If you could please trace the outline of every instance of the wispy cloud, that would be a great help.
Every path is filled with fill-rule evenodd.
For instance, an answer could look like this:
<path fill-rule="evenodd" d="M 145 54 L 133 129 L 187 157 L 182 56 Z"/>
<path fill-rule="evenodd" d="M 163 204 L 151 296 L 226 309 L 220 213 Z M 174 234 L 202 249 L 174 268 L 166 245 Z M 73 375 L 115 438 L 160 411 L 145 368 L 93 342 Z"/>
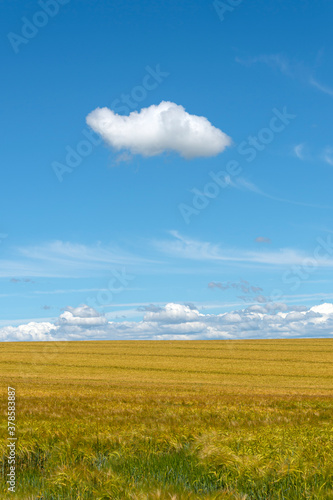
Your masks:
<path fill-rule="evenodd" d="M 35 283 L 34 281 L 28 278 L 29 279 L 21 279 L 13 278 L 9 281 L 12 283 L 21 283 L 19 282 L 28 283 Z"/>
<path fill-rule="evenodd" d="M 329 96 L 333 96 L 333 88 L 327 85 L 322 83 L 313 75 L 313 71 L 306 65 L 302 62 L 298 61 L 291 61 L 289 58 L 282 54 L 263 54 L 258 56 L 243 58 L 236 57 L 236 61 L 244 66 L 249 67 L 255 64 L 261 63 L 266 65 L 271 68 L 279 71 L 283 74 L 290 78 L 301 81 L 301 82 L 306 84 Z"/>
<path fill-rule="evenodd" d="M 135 253 L 123 249 L 115 245 L 86 245 L 68 242 L 55 241 L 43 243 L 35 246 L 20 247 L 13 249 L 14 259 L 10 260 L 0 259 L 0 277 L 12 277 L 13 275 L 23 277 L 91 277 L 103 275 L 107 272 L 114 266 L 123 266 L 130 267 L 135 265 L 146 266 L 150 266 L 158 261 L 139 256 Z"/>
<path fill-rule="evenodd" d="M 316 88 L 318 90 L 330 96 L 333 96 L 333 88 L 330 87 L 321 83 L 314 78 L 310 76 L 309 80 L 309 84 Z"/>
<path fill-rule="evenodd" d="M 283 73 L 289 76 L 293 73 L 291 64 L 287 58 L 281 54 L 263 54 L 258 56 L 246 57 L 242 58 L 237 56 L 235 59 L 237 63 L 247 67 L 250 67 L 256 64 L 261 63 L 266 65 L 272 68 L 277 69 Z"/>
<path fill-rule="evenodd" d="M 333 148 L 331 147 L 326 147 L 324 151 L 323 152 L 322 157 L 325 162 L 331 166 L 333 166 Z"/>
<path fill-rule="evenodd" d="M 326 163 L 331 166 L 333 166 L 333 147 L 327 146 L 319 152 L 311 152 L 311 155 L 307 150 L 306 143 L 302 143 L 294 146 L 293 151 L 294 155 L 299 159 L 303 161 L 310 161 L 308 160 L 317 161 L 322 161 Z"/>
<path fill-rule="evenodd" d="M 272 195 L 263 191 L 257 186 L 253 183 L 244 178 L 240 177 L 235 180 L 231 181 L 231 186 L 240 190 L 249 191 L 261 196 L 278 202 L 300 206 L 305 206 L 305 207 L 321 209 L 328 210 L 333 210 L 333 206 L 324 205 L 316 204 L 294 200 L 290 200 Z"/>
<path fill-rule="evenodd" d="M 239 249 L 222 247 L 221 245 L 189 238 L 182 235 L 176 231 L 170 231 L 171 238 L 166 240 L 154 241 L 155 247 L 160 251 L 166 254 L 177 258 L 211 262 L 249 263 L 255 263 L 261 265 L 287 266 L 303 264 L 311 255 L 301 251 L 290 248 L 283 248 L 276 251 L 248 251 Z M 333 268 L 333 259 L 327 259 L 323 258 L 317 260 L 318 266 L 322 267 Z"/>
<path fill-rule="evenodd" d="M 300 160 L 304 160 L 304 143 L 300 144 L 299 144 L 294 147 L 294 152 L 298 159 L 299 158 Z"/>

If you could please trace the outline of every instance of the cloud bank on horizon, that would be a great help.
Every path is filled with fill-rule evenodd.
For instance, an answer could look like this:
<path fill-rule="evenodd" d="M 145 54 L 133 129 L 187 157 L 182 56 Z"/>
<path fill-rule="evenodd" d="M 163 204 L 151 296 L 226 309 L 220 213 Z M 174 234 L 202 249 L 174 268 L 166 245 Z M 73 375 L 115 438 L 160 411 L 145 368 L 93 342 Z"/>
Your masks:
<path fill-rule="evenodd" d="M 87 124 L 97 133 L 116 151 L 124 150 L 134 155 L 139 155 L 146 157 L 161 155 L 165 152 L 174 152 L 186 159 L 215 156 L 224 151 L 232 142 L 230 137 L 210 123 L 206 117 L 192 115 L 185 111 L 184 107 L 168 101 L 163 101 L 157 105 L 152 105 L 139 111 L 132 111 L 129 116 L 119 115 L 107 107 L 94 109 L 86 118 Z"/>
<path fill-rule="evenodd" d="M 40 341 L 85 340 L 167 340 L 231 339 L 314 338 L 333 337 L 333 303 L 326 303 L 308 308 L 301 306 L 289 306 L 283 303 L 271 303 L 252 305 L 244 309 L 218 314 L 203 314 L 192 306 L 176 303 L 169 303 L 162 307 L 150 308 L 145 313 L 142 320 L 138 322 L 128 321 L 114 322 L 110 321 L 96 310 L 84 304 L 76 308 L 68 307 L 55 323 L 45 322 L 33 322 L 15 327 L 9 326 L 0 329 L 0 341 Z"/>

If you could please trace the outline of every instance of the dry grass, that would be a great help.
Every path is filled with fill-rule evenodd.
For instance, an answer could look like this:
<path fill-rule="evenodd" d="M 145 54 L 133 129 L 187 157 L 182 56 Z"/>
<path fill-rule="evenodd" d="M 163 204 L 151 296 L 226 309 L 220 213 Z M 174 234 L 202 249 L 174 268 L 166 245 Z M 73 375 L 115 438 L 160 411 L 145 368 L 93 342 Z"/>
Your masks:
<path fill-rule="evenodd" d="M 18 457 L 17 494 L 7 494 L 4 481 L 1 486 L 2 498 L 25 499 L 117 499 L 121 500 L 190 499 L 333 499 L 333 430 L 332 426 L 333 364 L 333 340 L 136 342 L 1 343 L 0 364 L 1 383 L 5 402 L 7 385 L 15 387 L 17 393 Z M 6 421 L 4 417 L 2 428 L 2 474 L 6 474 Z"/>

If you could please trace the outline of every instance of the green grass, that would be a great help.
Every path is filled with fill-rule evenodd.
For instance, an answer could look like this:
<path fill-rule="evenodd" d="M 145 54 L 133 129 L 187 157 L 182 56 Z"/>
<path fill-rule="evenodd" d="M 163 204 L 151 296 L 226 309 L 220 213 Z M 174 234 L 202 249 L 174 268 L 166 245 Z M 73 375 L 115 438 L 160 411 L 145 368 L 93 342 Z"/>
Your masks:
<path fill-rule="evenodd" d="M 333 499 L 333 340 L 136 342 L 2 343 L 0 354 L 0 373 L 3 392 L 2 446 L 0 452 L 2 477 L 1 498 L 54 500 L 59 499 L 113 499 L 117 500 L 194 499 Z M 6 394 L 8 385 L 16 388 L 18 437 L 17 448 L 17 486 L 15 494 L 7 492 L 4 478 L 7 471 L 6 448 L 7 429 L 6 414 Z"/>

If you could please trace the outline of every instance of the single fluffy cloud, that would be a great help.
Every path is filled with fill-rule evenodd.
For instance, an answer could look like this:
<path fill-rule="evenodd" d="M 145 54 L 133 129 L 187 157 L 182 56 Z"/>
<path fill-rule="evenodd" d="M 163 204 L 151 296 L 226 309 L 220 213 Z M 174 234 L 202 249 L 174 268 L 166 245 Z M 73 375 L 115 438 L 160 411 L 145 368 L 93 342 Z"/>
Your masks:
<path fill-rule="evenodd" d="M 107 321 L 105 317 L 100 315 L 96 310 L 86 305 L 82 305 L 76 308 L 71 307 L 67 307 L 66 311 L 60 315 L 59 320 L 59 324 L 61 325 L 78 326 L 87 327 L 104 325 Z"/>
<path fill-rule="evenodd" d="M 198 320 L 200 315 L 198 311 L 191 308 L 187 305 L 178 304 L 172 303 L 168 303 L 164 308 L 159 311 L 150 311 L 146 313 L 144 317 L 144 321 L 163 322 L 168 324 L 189 322 Z"/>
<path fill-rule="evenodd" d="M 75 308 L 68 306 L 66 309 L 67 312 L 70 312 L 73 317 L 84 318 L 91 318 L 100 317 L 100 315 L 96 310 L 91 307 L 90 307 L 85 304 L 83 304 Z"/>
<path fill-rule="evenodd" d="M 107 108 L 97 108 L 88 115 L 86 119 L 87 124 L 117 151 L 125 150 L 133 154 L 139 154 L 145 157 L 160 155 L 164 152 L 175 152 L 187 159 L 198 157 L 207 157 L 216 156 L 232 143 L 230 137 L 214 126 L 204 117 L 188 114 L 183 107 L 171 102 L 162 101 L 160 104 L 141 109 L 140 112 L 134 111 L 128 116 L 119 115 Z"/>
<path fill-rule="evenodd" d="M 283 303 L 268 303 L 253 305 L 244 309 L 218 314 L 202 314 L 186 305 L 173 303 L 166 304 L 161 310 L 147 311 L 141 321 L 108 321 L 95 310 L 84 305 L 77 308 L 70 308 L 62 314 L 56 324 L 35 322 L 15 327 L 8 326 L 0 329 L 0 341 L 47 340 L 163 340 L 238 339 L 310 338 L 333 337 L 333 304 L 322 304 L 308 309 L 303 306 L 294 306 L 290 307 Z"/>

